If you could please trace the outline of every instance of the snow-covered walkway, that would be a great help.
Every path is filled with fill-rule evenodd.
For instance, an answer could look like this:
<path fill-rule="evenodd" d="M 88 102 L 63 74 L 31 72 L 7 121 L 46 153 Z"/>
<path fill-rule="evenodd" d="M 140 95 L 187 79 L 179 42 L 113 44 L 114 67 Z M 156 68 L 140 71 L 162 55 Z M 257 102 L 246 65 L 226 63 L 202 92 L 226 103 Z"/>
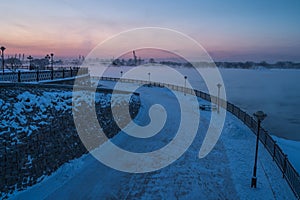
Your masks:
<path fill-rule="evenodd" d="M 197 157 L 210 120 L 210 113 L 206 111 L 201 111 L 201 118 L 198 133 L 189 149 L 176 161 L 170 165 L 160 170 L 148 173 L 134 174 L 117 171 L 104 165 L 94 158 L 91 154 L 85 155 L 64 165 L 54 173 L 41 182 L 25 191 L 18 192 L 13 195 L 12 199 L 295 199 L 294 195 L 276 165 L 263 146 L 260 145 L 258 163 L 258 185 L 256 189 L 250 188 L 254 158 L 255 144 L 255 135 L 237 119 L 228 112 L 222 134 L 213 150 L 203 160 Z M 137 152 L 146 152 L 160 148 L 167 144 L 174 136 L 173 131 L 177 129 L 176 123 L 179 115 L 176 111 L 177 102 L 171 92 L 165 88 L 141 87 L 140 92 L 142 110 L 136 118 L 146 124 L 148 119 L 147 109 L 151 104 L 161 103 L 167 109 L 173 110 L 174 114 L 169 115 L 164 134 L 159 134 L 149 139 L 133 139 L 124 133 L 120 133 L 111 140 L 122 148 Z M 203 105 L 209 103 L 199 99 Z M 101 150 L 101 145 L 97 150 Z"/>

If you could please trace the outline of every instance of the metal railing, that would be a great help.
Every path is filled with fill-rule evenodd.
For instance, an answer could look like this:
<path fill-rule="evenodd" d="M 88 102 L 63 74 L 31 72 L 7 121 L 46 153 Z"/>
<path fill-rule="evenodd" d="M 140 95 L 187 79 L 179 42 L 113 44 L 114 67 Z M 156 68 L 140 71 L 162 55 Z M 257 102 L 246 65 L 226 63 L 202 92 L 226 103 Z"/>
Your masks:
<path fill-rule="evenodd" d="M 260 128 L 260 135 L 259 137 L 260 141 L 268 151 L 279 168 L 281 170 L 283 178 L 285 178 L 291 188 L 298 199 L 300 198 L 300 178 L 298 173 L 292 165 L 290 161 L 288 160 L 287 156 L 277 144 L 275 140 L 271 137 L 265 129 Z M 160 87 L 167 87 L 173 90 L 181 92 L 185 92 L 187 94 L 195 94 L 196 96 L 213 103 L 217 103 L 217 97 L 198 90 L 195 90 L 176 85 L 165 83 L 154 82 L 142 80 L 138 80 L 121 78 L 104 77 L 100 77 L 100 80 L 107 81 L 113 81 L 117 82 L 117 81 L 129 83 L 145 84 Z M 250 115 L 233 104 L 224 100 L 225 99 L 219 99 L 220 106 L 227 110 L 227 111 L 231 113 L 244 123 L 246 126 L 250 128 L 255 135 L 257 135 L 257 131 L 258 125 L 254 118 Z"/>
<path fill-rule="evenodd" d="M 19 82 L 37 82 L 47 80 L 51 80 L 63 78 L 67 78 L 74 77 L 78 75 L 78 73 L 83 74 L 88 74 L 88 68 L 81 68 L 75 67 L 73 68 L 65 69 L 65 68 L 53 70 L 41 70 L 21 71 L 0 73 L 0 81 Z"/>

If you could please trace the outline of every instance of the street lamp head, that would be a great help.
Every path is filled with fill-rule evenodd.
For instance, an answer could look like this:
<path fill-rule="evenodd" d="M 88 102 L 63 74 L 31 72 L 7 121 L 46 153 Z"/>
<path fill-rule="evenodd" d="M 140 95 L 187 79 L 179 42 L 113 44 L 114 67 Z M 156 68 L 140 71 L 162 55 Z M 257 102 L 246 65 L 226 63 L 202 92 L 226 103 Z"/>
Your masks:
<path fill-rule="evenodd" d="M 0 48 L 2 52 L 6 49 L 4 46 L 0 46 L 2 47 Z"/>
<path fill-rule="evenodd" d="M 258 121 L 262 121 L 268 116 L 262 111 L 257 111 L 257 112 L 253 114 L 257 119 Z"/>
<path fill-rule="evenodd" d="M 187 79 L 187 76 L 184 76 L 184 79 Z"/>
<path fill-rule="evenodd" d="M 52 52 L 51 54 L 50 54 L 52 58 L 54 55 Z"/>
<path fill-rule="evenodd" d="M 222 86 L 219 82 L 217 85 L 218 89 L 219 88 Z"/>

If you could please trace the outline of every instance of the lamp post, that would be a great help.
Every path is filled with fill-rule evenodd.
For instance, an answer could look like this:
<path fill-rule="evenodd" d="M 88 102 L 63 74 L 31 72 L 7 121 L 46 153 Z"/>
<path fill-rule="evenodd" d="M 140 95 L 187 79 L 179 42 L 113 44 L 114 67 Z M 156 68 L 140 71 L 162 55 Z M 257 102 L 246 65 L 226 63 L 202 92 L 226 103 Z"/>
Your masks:
<path fill-rule="evenodd" d="M 257 167 L 258 148 L 259 140 L 260 127 L 261 121 L 263 121 L 266 117 L 267 115 L 262 111 L 257 111 L 257 112 L 253 114 L 256 117 L 258 125 L 257 126 L 257 133 L 256 144 L 255 159 L 254 163 L 253 174 L 251 182 L 251 189 L 252 187 L 256 188 L 257 184 L 257 179 L 256 175 Z"/>
<path fill-rule="evenodd" d="M 51 58 L 51 67 L 53 71 L 53 60 L 54 54 L 52 53 L 50 54 Z"/>
<path fill-rule="evenodd" d="M 2 45 L 0 49 L 1 49 L 2 66 L 3 73 L 4 75 L 4 50 L 7 49 L 3 46 Z"/>
<path fill-rule="evenodd" d="M 217 104 L 217 113 L 221 112 L 220 111 L 220 89 L 222 85 L 219 83 L 217 85 L 218 89 L 218 93 Z"/>
<path fill-rule="evenodd" d="M 184 76 L 184 95 L 186 95 L 186 84 L 187 76 Z"/>
<path fill-rule="evenodd" d="M 29 61 L 29 70 L 31 70 L 31 61 L 33 58 L 30 54 L 27 58 Z"/>
<path fill-rule="evenodd" d="M 120 82 L 123 75 L 123 71 L 120 71 L 121 76 L 120 77 Z"/>
<path fill-rule="evenodd" d="M 151 74 L 152 73 L 148 72 L 148 80 L 150 84 L 150 78 Z"/>
<path fill-rule="evenodd" d="M 50 56 L 47 54 L 45 57 L 45 58 L 48 62 L 47 63 L 47 69 L 50 69 L 48 67 L 49 59 L 50 61 Z"/>
<path fill-rule="evenodd" d="M 50 54 L 51 58 L 51 80 L 55 79 L 54 78 L 54 73 L 53 64 L 53 60 L 54 54 L 52 53 Z"/>

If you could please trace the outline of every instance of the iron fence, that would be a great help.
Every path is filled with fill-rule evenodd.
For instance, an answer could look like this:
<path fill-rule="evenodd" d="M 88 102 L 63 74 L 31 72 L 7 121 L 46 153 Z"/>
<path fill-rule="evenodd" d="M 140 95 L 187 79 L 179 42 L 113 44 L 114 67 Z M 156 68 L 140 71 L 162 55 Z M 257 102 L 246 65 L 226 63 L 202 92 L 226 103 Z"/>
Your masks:
<path fill-rule="evenodd" d="M 80 73 L 80 75 L 87 74 L 88 74 L 88 70 L 87 68 L 83 68 L 73 67 L 75 68 L 71 68 L 65 69 L 66 68 L 51 70 L 41 70 L 21 71 L 15 71 L 10 72 L 0 73 L 0 81 L 19 82 L 37 82 L 41 81 L 57 79 L 64 78 L 68 78 L 73 77 L 79 75 L 78 73 Z"/>

